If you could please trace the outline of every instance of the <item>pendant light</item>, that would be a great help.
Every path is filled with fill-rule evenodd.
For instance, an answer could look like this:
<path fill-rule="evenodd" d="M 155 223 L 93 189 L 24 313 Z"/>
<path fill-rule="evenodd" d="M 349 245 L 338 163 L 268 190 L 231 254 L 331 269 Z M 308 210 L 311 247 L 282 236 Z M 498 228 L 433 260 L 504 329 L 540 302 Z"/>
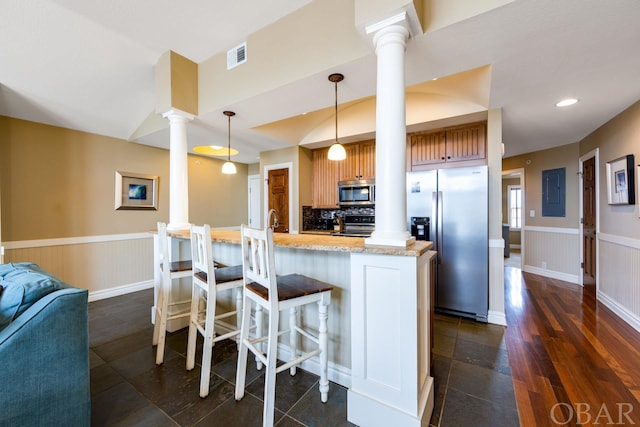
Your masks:
<path fill-rule="evenodd" d="M 228 117 L 228 146 L 227 157 L 228 157 L 227 161 L 223 164 L 222 171 L 223 174 L 236 174 L 236 167 L 234 163 L 230 161 L 230 155 L 231 151 L 230 144 L 230 123 L 231 117 L 235 115 L 235 113 L 231 111 L 225 111 L 222 113 Z"/>
<path fill-rule="evenodd" d="M 337 94 L 337 84 L 344 79 L 344 75 L 337 73 L 329 75 L 328 79 L 335 84 L 335 141 L 331 146 L 328 153 L 328 160 L 344 160 L 346 157 L 346 152 L 342 144 L 338 140 L 338 114 L 337 107 L 338 109 Z"/>

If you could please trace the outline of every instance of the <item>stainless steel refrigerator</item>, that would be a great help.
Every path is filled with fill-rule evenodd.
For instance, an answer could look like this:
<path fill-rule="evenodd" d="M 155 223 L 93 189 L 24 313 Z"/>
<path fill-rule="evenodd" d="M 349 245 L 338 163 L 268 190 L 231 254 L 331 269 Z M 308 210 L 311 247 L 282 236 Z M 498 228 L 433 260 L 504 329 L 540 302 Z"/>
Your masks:
<path fill-rule="evenodd" d="M 436 311 L 467 317 L 486 322 L 488 309 L 488 170 L 487 166 L 444 169 L 407 173 L 407 228 L 411 232 L 412 218 L 417 218 L 429 224 L 428 234 L 437 252 L 437 265 L 435 295 L 435 305 Z"/>

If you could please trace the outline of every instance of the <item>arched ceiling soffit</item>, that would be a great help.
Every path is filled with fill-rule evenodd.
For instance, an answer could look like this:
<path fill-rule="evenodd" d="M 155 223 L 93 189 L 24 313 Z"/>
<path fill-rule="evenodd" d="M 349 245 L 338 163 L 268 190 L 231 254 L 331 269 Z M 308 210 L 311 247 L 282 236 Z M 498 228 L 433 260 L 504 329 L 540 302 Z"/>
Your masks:
<path fill-rule="evenodd" d="M 406 94 L 406 112 L 407 126 L 416 127 L 423 123 L 471 114 L 487 110 L 489 104 L 490 84 L 490 65 L 408 87 Z M 334 106 L 256 127 L 252 130 L 289 142 L 314 148 L 327 145 L 335 139 L 335 115 Z M 372 137 L 375 133 L 376 98 L 372 96 L 362 99 L 343 103 L 338 106 L 338 139 L 342 142 L 350 142 Z"/>

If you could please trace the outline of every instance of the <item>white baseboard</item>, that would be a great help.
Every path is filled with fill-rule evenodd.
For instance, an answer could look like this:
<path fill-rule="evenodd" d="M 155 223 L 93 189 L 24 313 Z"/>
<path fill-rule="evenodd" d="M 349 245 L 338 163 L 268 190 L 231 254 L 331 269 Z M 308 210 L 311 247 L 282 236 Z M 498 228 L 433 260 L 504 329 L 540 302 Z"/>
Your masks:
<path fill-rule="evenodd" d="M 489 310 L 488 313 L 487 319 L 488 323 L 504 326 L 507 326 L 506 316 L 504 312 L 492 311 L 494 310 Z"/>
<path fill-rule="evenodd" d="M 540 268 L 527 265 L 523 265 L 523 271 L 530 273 L 536 274 L 542 276 L 564 281 L 576 284 L 580 284 L 579 277 L 576 275 L 569 274 Z"/>
<path fill-rule="evenodd" d="M 120 286 L 103 290 L 94 291 L 90 291 L 88 297 L 88 302 L 96 301 L 113 297 L 124 295 L 146 289 L 153 288 L 154 284 L 153 279 L 148 281 L 140 282 L 132 284 Z"/>
<path fill-rule="evenodd" d="M 598 301 L 602 302 L 603 304 L 626 322 L 635 329 L 640 332 L 640 318 L 636 315 L 620 305 L 617 302 L 607 295 L 600 291 L 597 291 L 597 297 Z"/>

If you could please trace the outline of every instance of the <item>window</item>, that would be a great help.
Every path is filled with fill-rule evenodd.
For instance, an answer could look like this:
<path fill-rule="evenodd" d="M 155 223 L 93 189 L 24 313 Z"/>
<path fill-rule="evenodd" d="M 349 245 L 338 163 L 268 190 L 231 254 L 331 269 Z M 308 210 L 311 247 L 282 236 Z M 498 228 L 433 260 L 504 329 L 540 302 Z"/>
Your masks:
<path fill-rule="evenodd" d="M 522 224 L 521 225 L 522 211 L 522 193 L 520 185 L 508 185 L 508 194 L 509 224 L 510 228 L 515 229 L 520 229 Z"/>

